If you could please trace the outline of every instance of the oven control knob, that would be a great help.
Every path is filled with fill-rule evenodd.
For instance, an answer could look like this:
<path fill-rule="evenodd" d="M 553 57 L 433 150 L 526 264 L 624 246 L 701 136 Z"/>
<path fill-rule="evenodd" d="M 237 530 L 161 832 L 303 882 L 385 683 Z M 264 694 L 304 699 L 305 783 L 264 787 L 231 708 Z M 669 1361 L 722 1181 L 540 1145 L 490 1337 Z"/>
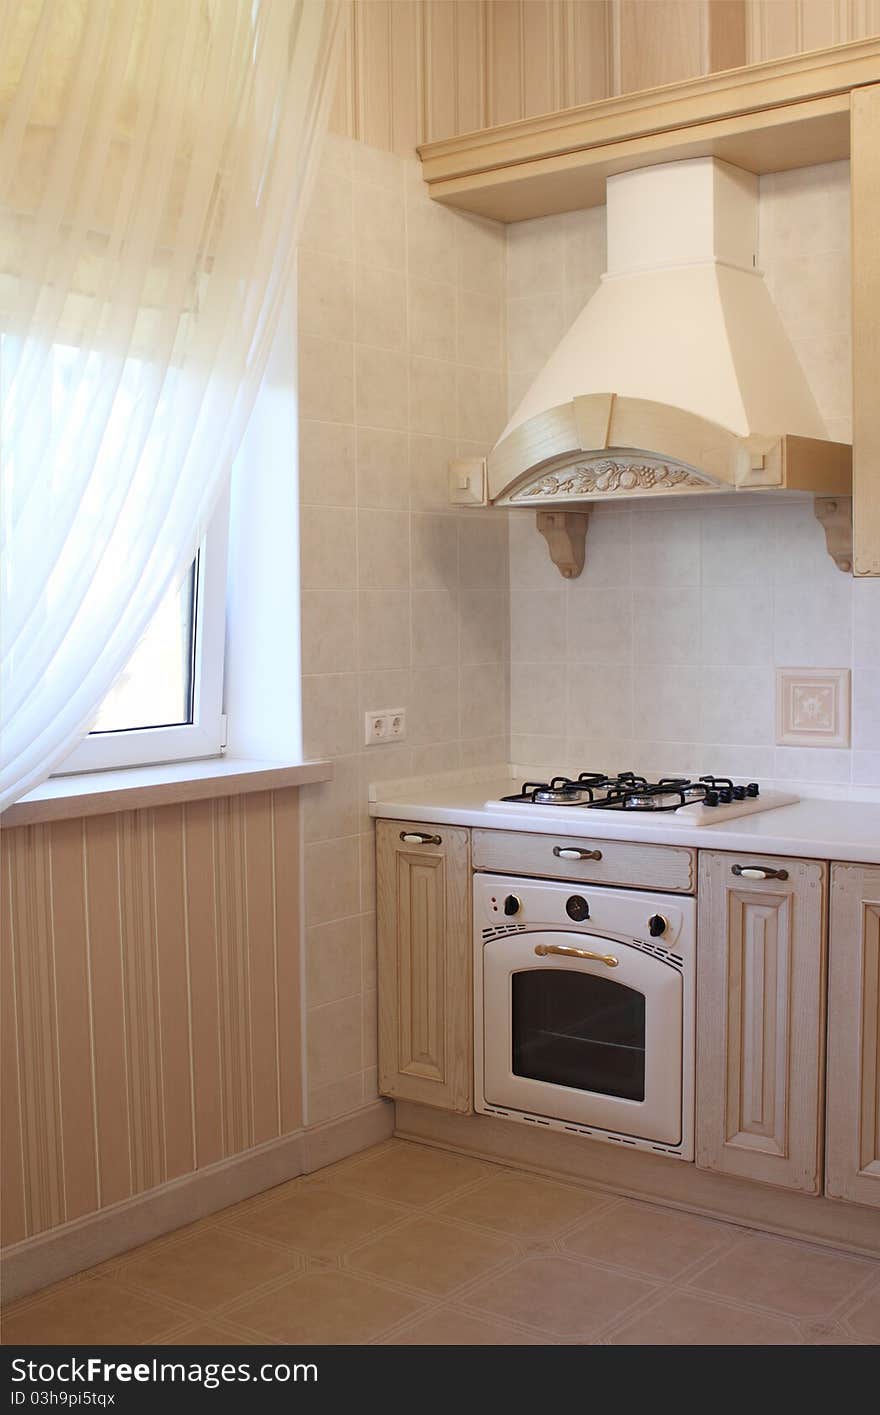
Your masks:
<path fill-rule="evenodd" d="M 572 895 L 566 902 L 566 911 L 569 917 L 574 920 L 579 922 L 588 919 L 590 915 L 589 905 L 586 899 L 578 895 Z"/>
<path fill-rule="evenodd" d="M 668 920 L 663 916 L 659 914 L 653 914 L 648 921 L 649 932 L 652 937 L 660 937 L 665 934 L 668 927 Z"/>
<path fill-rule="evenodd" d="M 503 906 L 504 914 L 508 916 L 516 915 L 521 910 L 521 900 L 515 895 L 511 894 L 505 897 Z"/>

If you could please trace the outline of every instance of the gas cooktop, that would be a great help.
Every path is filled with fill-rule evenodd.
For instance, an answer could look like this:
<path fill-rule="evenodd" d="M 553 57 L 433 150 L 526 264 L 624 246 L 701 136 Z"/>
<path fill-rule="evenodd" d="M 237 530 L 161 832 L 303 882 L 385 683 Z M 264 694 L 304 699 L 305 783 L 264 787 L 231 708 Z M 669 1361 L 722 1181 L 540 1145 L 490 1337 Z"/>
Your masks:
<path fill-rule="evenodd" d="M 706 824 L 797 802 L 796 796 L 776 791 L 762 792 L 757 782 L 741 783 L 727 777 L 707 775 L 694 779 L 678 776 L 661 777 L 654 780 L 626 771 L 613 775 L 584 771 L 576 777 L 557 775 L 546 781 L 527 781 L 517 793 L 486 803 L 488 808 L 505 809 L 514 806 L 612 811 L 662 815 L 682 811 L 690 824 Z"/>

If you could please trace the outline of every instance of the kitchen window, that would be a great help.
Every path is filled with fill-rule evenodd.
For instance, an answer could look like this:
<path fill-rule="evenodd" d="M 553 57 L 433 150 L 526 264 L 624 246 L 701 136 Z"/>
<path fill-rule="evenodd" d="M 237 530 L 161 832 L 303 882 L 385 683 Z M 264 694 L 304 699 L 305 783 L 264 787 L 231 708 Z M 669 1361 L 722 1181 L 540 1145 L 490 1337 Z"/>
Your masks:
<path fill-rule="evenodd" d="M 182 583 L 167 594 L 131 658 L 103 702 L 91 731 L 66 759 L 57 775 L 218 756 L 226 745 L 223 695 L 229 507 L 228 496 L 224 496 L 214 515 L 208 531 Z"/>

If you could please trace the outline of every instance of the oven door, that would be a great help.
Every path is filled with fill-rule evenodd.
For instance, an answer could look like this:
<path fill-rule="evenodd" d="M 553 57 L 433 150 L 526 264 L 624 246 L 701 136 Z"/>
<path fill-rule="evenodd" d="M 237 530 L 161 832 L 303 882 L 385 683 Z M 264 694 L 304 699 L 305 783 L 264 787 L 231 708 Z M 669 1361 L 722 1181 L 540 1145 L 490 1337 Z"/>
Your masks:
<path fill-rule="evenodd" d="M 487 1103 L 667 1144 L 678 1144 L 682 1136 L 682 1051 L 683 981 L 679 970 L 629 944 L 585 933 L 538 931 L 499 938 L 486 944 L 483 951 L 484 1090 Z"/>

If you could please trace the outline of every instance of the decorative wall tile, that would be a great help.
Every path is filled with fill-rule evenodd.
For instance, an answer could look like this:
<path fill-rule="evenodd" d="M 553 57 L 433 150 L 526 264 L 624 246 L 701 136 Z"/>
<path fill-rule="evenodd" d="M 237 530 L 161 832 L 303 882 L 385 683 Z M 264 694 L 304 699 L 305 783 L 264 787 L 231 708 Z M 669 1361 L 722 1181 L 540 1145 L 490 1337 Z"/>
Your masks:
<path fill-rule="evenodd" d="M 782 745 L 799 746 L 849 747 L 850 742 L 850 671 L 845 669 L 782 668 L 776 673 L 777 713 L 777 742 Z"/>

